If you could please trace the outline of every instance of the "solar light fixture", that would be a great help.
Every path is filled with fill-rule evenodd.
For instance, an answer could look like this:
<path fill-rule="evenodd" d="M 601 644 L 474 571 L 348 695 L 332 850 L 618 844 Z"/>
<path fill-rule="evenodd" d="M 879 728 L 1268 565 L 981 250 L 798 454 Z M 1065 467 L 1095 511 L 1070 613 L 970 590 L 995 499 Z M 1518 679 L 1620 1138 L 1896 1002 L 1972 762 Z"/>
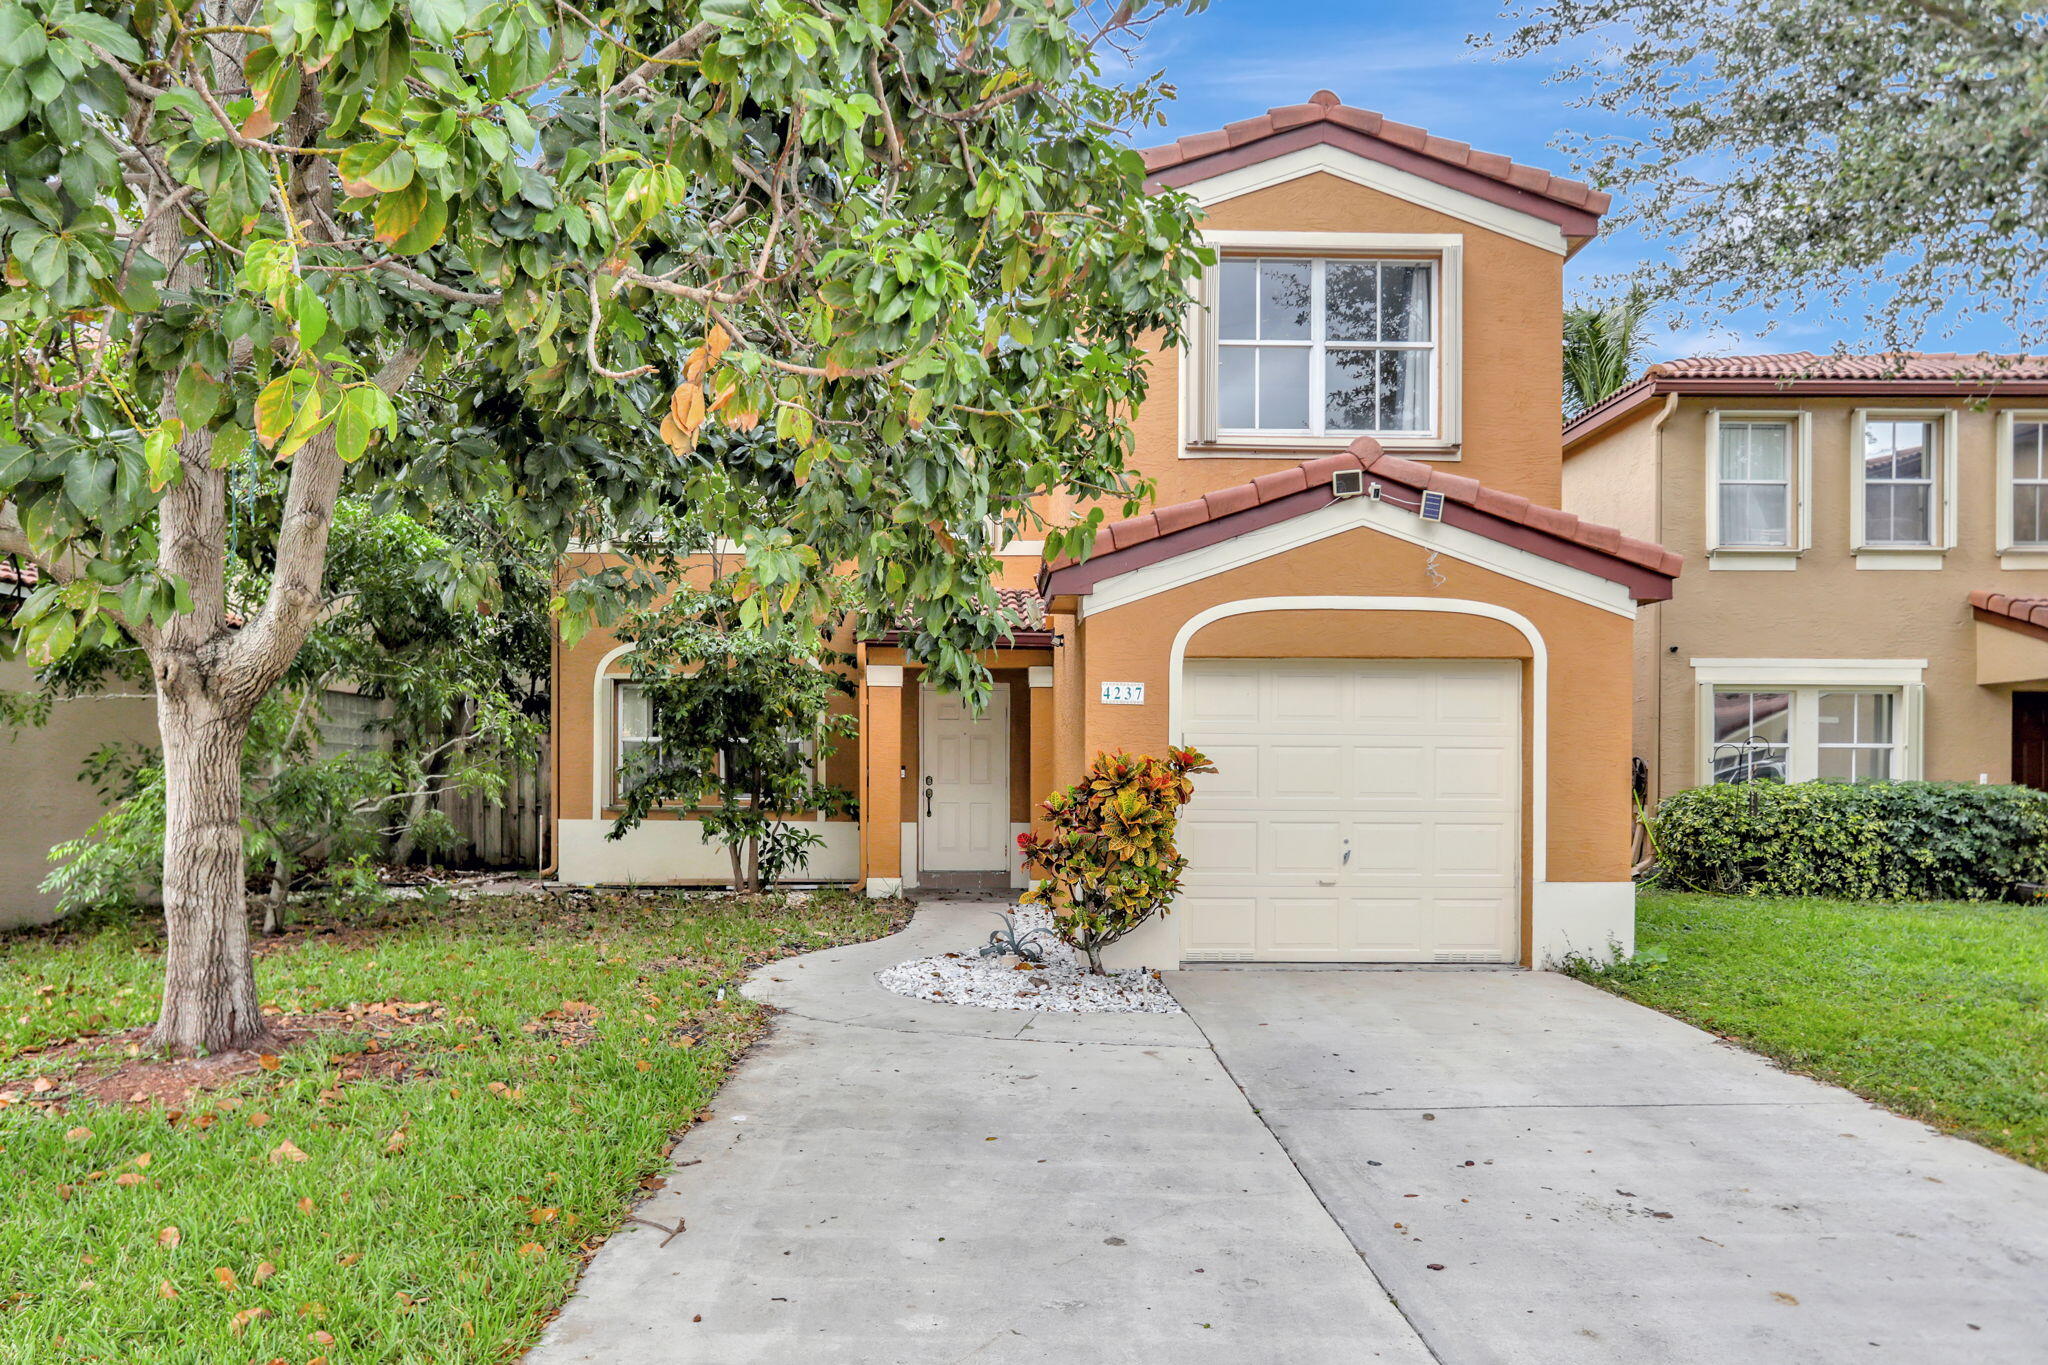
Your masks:
<path fill-rule="evenodd" d="M 1421 518 L 1428 521 L 1442 521 L 1444 506 L 1444 494 L 1439 491 L 1424 491 L 1418 511 Z"/>

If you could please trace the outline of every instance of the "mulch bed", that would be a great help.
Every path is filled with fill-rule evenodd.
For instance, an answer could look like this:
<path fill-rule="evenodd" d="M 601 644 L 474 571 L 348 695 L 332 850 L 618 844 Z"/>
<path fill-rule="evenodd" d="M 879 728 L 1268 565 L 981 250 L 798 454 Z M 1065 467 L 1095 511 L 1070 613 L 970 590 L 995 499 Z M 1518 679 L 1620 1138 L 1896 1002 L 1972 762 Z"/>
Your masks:
<path fill-rule="evenodd" d="M 75 1105 L 157 1105 L 171 1109 L 187 1108 L 195 1096 L 280 1067 L 280 1053 L 322 1034 L 361 1035 L 361 1048 L 344 1060 L 340 1079 L 345 1082 L 367 1079 L 396 1080 L 419 1067 L 419 1058 L 397 1035 L 413 1026 L 445 1019 L 446 1009 L 435 1002 L 386 1001 L 352 1006 L 345 1010 L 267 1016 L 280 1041 L 277 1052 L 231 1051 L 198 1058 L 166 1058 L 141 1054 L 149 1033 L 148 1026 L 77 1038 L 24 1053 L 45 1066 L 35 1078 L 0 1091 L 0 1108 L 20 1104 L 54 1113 L 66 1113 Z M 125 1056 L 97 1056 L 109 1048 Z"/>

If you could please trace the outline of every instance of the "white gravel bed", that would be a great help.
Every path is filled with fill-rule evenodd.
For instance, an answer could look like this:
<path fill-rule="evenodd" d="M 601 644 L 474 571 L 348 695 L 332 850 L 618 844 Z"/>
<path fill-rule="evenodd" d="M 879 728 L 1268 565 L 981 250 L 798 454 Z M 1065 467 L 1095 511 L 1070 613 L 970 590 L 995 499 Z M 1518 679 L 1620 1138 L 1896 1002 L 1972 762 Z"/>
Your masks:
<path fill-rule="evenodd" d="M 1133 967 L 1098 977 L 1087 971 L 1084 958 L 1048 933 L 1035 942 L 1044 950 L 1046 966 L 1019 968 L 1017 957 L 981 957 L 976 943 L 967 949 L 900 963 L 877 972 L 876 983 L 895 993 L 929 1001 L 999 1010 L 1074 1013 L 1105 1012 L 1178 1013 L 1183 1011 L 1154 973 Z M 1050 923 L 1048 913 L 1032 905 L 1010 911 L 1020 937 Z M 990 914 L 989 929 L 1000 929 L 1000 921 Z"/>

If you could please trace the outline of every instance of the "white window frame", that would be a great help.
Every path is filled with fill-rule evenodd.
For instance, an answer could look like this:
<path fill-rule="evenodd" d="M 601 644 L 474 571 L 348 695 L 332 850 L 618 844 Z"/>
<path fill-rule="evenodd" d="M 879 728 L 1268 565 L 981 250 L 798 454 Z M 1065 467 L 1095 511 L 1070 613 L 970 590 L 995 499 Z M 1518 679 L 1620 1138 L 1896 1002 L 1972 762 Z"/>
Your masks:
<path fill-rule="evenodd" d="M 1462 424 L 1462 362 L 1463 234 L 1411 234 L 1317 231 L 1259 231 L 1215 229 L 1202 234 L 1204 243 L 1231 257 L 1406 259 L 1431 265 L 1435 365 L 1432 377 L 1431 426 L 1422 432 L 1313 434 L 1221 430 L 1218 421 L 1218 331 L 1215 309 L 1220 297 L 1220 261 L 1198 280 L 1185 342 L 1179 357 L 1181 458 L 1270 458 L 1300 461 L 1303 452 L 1343 450 L 1362 434 L 1369 434 L 1385 448 L 1417 459 L 1459 459 Z M 1311 361 L 1313 395 L 1321 394 L 1322 373 Z M 1312 395 L 1311 417 L 1317 416 Z"/>
<path fill-rule="evenodd" d="M 1711 409 L 1707 414 L 1704 466 L 1706 485 L 1705 521 L 1710 570 L 1792 570 L 1812 544 L 1812 503 L 1809 493 L 1812 481 L 1812 423 L 1810 414 L 1800 409 Z M 1721 422 L 1782 423 L 1791 427 L 1788 443 L 1789 487 L 1788 544 L 1784 546 L 1742 546 L 1721 544 L 1720 510 Z"/>
<path fill-rule="evenodd" d="M 623 743 L 625 739 L 620 721 L 623 688 L 644 686 L 630 676 L 612 675 L 611 680 L 610 741 L 610 794 L 612 807 L 623 806 L 624 796 L 621 780 L 624 764 Z M 799 749 L 809 761 L 814 776 L 819 775 L 820 763 L 817 738 L 813 736 L 799 741 Z M 676 808 L 677 802 L 661 802 L 662 808 Z M 751 798 L 742 798 L 743 805 L 750 803 Z M 722 768 L 723 758 L 721 754 L 718 761 Z"/>
<path fill-rule="evenodd" d="M 2015 487 L 2014 446 L 2016 424 L 2022 422 L 2048 423 L 2048 409 L 2007 409 L 1996 413 L 1996 547 L 2000 555 L 2000 566 L 2007 569 L 2048 568 L 2048 541 L 2021 543 L 2014 540 Z"/>
<path fill-rule="evenodd" d="M 1958 543 L 1957 484 L 1958 417 L 1954 409 L 1867 408 L 1854 411 L 1849 437 L 1848 460 L 1851 485 L 1851 543 L 1858 569 L 1939 570 L 1946 552 Z M 1869 542 L 1866 535 L 1864 435 L 1868 424 L 1877 421 L 1924 421 L 1934 425 L 1941 448 L 1931 463 L 1933 492 L 1930 526 L 1931 543 L 1926 546 Z"/>
<path fill-rule="evenodd" d="M 1787 757 L 1788 781 L 1805 781 L 1818 779 L 1820 750 L 1818 702 L 1821 693 L 1893 693 L 1898 699 L 1894 720 L 1892 779 L 1917 780 L 1924 772 L 1925 659 L 1873 660 L 1720 659 L 1692 658 L 1697 693 L 1695 783 L 1702 786 L 1714 782 L 1714 697 L 1717 691 L 1785 692 L 1791 694 Z"/>

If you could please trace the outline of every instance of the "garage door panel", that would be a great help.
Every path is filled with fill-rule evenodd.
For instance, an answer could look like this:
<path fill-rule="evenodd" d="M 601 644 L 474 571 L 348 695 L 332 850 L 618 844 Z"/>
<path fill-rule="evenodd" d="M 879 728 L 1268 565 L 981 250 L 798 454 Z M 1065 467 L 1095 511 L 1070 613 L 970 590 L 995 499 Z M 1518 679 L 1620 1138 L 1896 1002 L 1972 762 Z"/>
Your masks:
<path fill-rule="evenodd" d="M 1345 754 L 1342 748 L 1323 742 L 1314 744 L 1281 743 L 1266 747 L 1259 792 L 1260 797 L 1285 799 L 1296 798 L 1340 799 L 1345 789 Z"/>
<path fill-rule="evenodd" d="M 1181 845 L 1190 861 L 1180 908 L 1184 949 L 1192 956 L 1312 961 L 1515 960 L 1519 919 L 1520 793 L 1520 664 L 1513 661 L 1268 661 L 1191 661 L 1184 682 L 1187 742 L 1209 754 L 1223 771 L 1198 779 Z"/>
<path fill-rule="evenodd" d="M 1193 862 L 1195 850 L 1199 850 L 1202 874 L 1209 877 L 1256 877 L 1262 870 L 1260 860 L 1260 824 L 1256 820 L 1219 817 L 1191 810 L 1181 823 L 1177 843 Z"/>
<path fill-rule="evenodd" d="M 1281 817 L 1264 823 L 1266 856 L 1260 870 L 1277 876 L 1302 875 L 1335 876 L 1341 863 L 1343 828 L 1334 822 Z"/>
<path fill-rule="evenodd" d="M 1171 918 L 1181 919 L 1184 950 L 1196 954 L 1248 954 L 1255 948 L 1257 935 L 1258 898 L 1249 895 L 1237 897 L 1213 896 L 1182 896 L 1176 903 Z"/>

